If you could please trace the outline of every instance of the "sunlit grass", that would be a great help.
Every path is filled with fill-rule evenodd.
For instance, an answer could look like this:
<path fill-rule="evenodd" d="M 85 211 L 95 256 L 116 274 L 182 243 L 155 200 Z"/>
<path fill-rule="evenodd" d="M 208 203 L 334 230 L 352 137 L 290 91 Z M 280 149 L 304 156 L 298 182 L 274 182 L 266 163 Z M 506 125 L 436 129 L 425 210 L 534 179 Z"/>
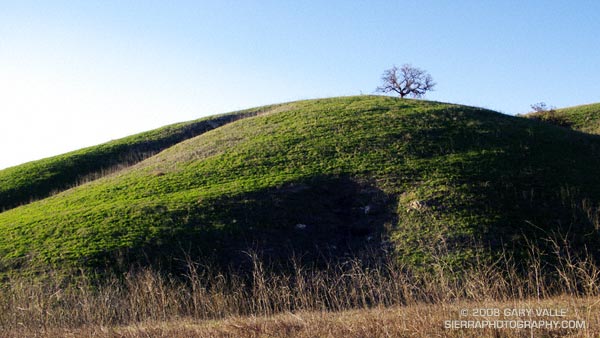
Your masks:
<path fill-rule="evenodd" d="M 492 257 L 503 250 L 519 253 L 525 237 L 536 238 L 558 231 L 570 235 L 579 248 L 583 242 L 592 251 L 598 244 L 597 220 L 594 216 L 600 201 L 600 175 L 592 175 L 600 165 L 600 139 L 474 107 L 372 96 L 302 101 L 247 111 L 264 113 L 259 116 L 241 119 L 179 143 L 135 165 L 45 199 L 0 213 L 0 267 L 2 271 L 40 271 L 59 268 L 105 268 L 124 271 L 132 264 L 169 266 L 175 270 L 184 252 L 196 257 L 213 255 L 227 262 L 259 242 L 265 251 L 280 252 L 285 258 L 287 249 L 302 253 L 315 247 L 336 255 L 381 241 L 390 244 L 401 259 L 416 266 L 428 266 L 433 255 L 443 254 L 448 264 L 458 267 L 478 253 Z M 310 231 L 301 236 L 295 225 L 308 223 Z M 365 206 L 373 206 L 379 211 L 365 216 Z"/>

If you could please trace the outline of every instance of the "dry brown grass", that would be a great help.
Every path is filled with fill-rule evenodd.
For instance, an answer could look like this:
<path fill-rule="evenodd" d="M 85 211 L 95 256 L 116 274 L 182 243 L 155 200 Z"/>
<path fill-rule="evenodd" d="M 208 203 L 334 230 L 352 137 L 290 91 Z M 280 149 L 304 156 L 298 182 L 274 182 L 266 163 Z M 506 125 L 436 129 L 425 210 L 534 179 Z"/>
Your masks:
<path fill-rule="evenodd" d="M 444 336 L 465 337 L 499 336 L 516 337 L 543 336 L 563 336 L 568 335 L 584 337 L 600 335 L 599 299 L 572 299 L 558 297 L 543 301 L 495 302 L 460 302 L 449 304 L 427 305 L 423 304 L 400 307 L 365 309 L 339 312 L 310 312 L 288 313 L 267 317 L 236 317 L 214 322 L 196 322 L 183 320 L 166 323 L 146 323 L 142 325 L 118 328 L 107 335 L 130 337 L 139 337 L 147 335 L 160 337 L 187 336 L 210 337 L 342 337 L 350 338 L 367 337 L 440 337 Z M 547 330 L 473 329 L 453 330 L 444 328 L 444 321 L 460 318 L 459 313 L 461 309 L 483 308 L 560 308 L 568 310 L 569 315 L 564 319 L 573 319 L 584 320 L 588 325 L 586 330 Z"/>
<path fill-rule="evenodd" d="M 371 337 L 566 337 L 600 337 L 600 297 L 579 298 L 571 297 L 555 297 L 547 300 L 530 300 L 495 302 L 458 302 L 446 304 L 420 304 L 405 306 L 384 307 L 336 312 L 315 311 L 311 312 L 284 313 L 271 316 L 256 317 L 252 316 L 244 317 L 237 316 L 219 320 L 195 320 L 191 318 L 175 319 L 167 321 L 147 321 L 119 327 L 86 326 L 74 329 L 55 328 L 39 331 L 23 328 L 13 330 L 0 336 L 13 337 L 37 336 L 52 337 L 220 337 L 295 337 L 299 338 L 320 337 L 343 337 L 348 338 Z M 586 329 L 445 329 L 445 321 L 460 319 L 483 320 L 502 319 L 523 320 L 532 319 L 555 320 L 550 317 L 523 316 L 519 317 L 460 317 L 461 308 L 472 310 L 478 308 L 516 309 L 521 308 L 563 309 L 567 311 L 567 316 L 559 320 L 577 320 L 586 322 Z"/>
<path fill-rule="evenodd" d="M 100 285 L 94 283 L 83 274 L 76 279 L 55 278 L 34 281 L 22 278 L 9 279 L 0 285 L 0 337 L 348 337 L 423 337 L 448 336 L 461 337 L 600 336 L 600 268 L 589 256 L 578 256 L 559 237 L 551 242 L 555 245 L 555 265 L 542 264 L 541 253 L 534 248 L 530 249 L 531 259 L 525 274 L 507 257 L 493 264 L 478 263 L 458 274 L 440 261 L 427 272 L 414 271 L 391 260 L 364 261 L 356 258 L 319 268 L 297 264 L 286 273 L 266 267 L 257 256 L 253 255 L 253 268 L 246 276 L 231 272 L 225 274 L 190 261 L 185 276 L 176 278 L 145 268 L 119 277 L 110 278 Z M 505 308 L 565 309 L 568 319 L 584 320 L 587 326 L 582 329 L 448 329 L 444 327 L 447 320 L 518 319 L 526 316 L 503 318 Z M 501 311 L 499 316 L 478 317 L 472 311 L 483 308 Z M 557 320 L 552 316 L 530 316 L 529 320 Z M 461 308 L 471 312 L 461 316 Z"/>

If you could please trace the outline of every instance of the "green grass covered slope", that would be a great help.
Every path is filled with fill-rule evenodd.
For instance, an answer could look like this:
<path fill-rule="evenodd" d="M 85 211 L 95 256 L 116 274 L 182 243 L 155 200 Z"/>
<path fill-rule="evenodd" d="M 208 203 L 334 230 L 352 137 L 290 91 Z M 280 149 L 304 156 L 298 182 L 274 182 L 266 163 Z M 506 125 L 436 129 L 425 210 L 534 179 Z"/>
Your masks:
<path fill-rule="evenodd" d="M 590 104 L 564 108 L 526 114 L 525 117 L 535 119 L 570 128 L 587 133 L 594 134 L 600 134 L 600 103 L 596 103 L 594 104 Z"/>
<path fill-rule="evenodd" d="M 40 199 L 75 186 L 104 176 L 136 163 L 157 153 L 162 150 L 182 141 L 241 118 L 255 115 L 261 111 L 249 110 L 235 113 L 209 117 L 193 121 L 175 124 L 91 147 L 44 159 L 0 170 L 0 212 Z M 262 107 L 266 110 L 274 107 Z"/>
<path fill-rule="evenodd" d="M 169 270 L 189 256 L 213 257 L 223 262 L 242 262 L 248 249 L 256 249 L 275 259 L 294 255 L 312 257 L 352 255 L 367 247 L 394 251 L 405 263 L 426 268 L 434 261 L 460 265 L 478 255 L 492 259 L 502 252 L 518 256 L 525 254 L 525 243 L 536 241 L 543 245 L 548 236 L 559 233 L 570 238 L 575 247 L 598 253 L 598 207 L 600 203 L 600 137 L 575 132 L 536 121 L 503 115 L 489 110 L 450 104 L 375 96 L 360 96 L 294 102 L 266 109 L 258 116 L 240 119 L 181 142 L 126 169 L 35 202 L 0 213 L 0 272 L 31 271 L 70 267 L 127 269 L 131 264 L 153 264 Z"/>

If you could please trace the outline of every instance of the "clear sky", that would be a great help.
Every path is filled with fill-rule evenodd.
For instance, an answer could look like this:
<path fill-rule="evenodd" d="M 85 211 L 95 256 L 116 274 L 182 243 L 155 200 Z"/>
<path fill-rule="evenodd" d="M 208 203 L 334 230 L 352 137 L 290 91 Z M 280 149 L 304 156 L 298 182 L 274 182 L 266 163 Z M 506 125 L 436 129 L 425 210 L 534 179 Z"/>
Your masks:
<path fill-rule="evenodd" d="M 600 1 L 475 0 L 471 1 L 307 1 L 199 1 L 91 1 L 0 1 L 0 168 L 73 150 L 169 124 L 258 105 L 310 98 L 373 93 L 385 68 L 408 63 L 427 70 L 438 84 L 426 99 L 480 106 L 509 114 L 525 113 L 531 104 L 542 101 L 552 106 L 561 107 L 600 101 Z"/>

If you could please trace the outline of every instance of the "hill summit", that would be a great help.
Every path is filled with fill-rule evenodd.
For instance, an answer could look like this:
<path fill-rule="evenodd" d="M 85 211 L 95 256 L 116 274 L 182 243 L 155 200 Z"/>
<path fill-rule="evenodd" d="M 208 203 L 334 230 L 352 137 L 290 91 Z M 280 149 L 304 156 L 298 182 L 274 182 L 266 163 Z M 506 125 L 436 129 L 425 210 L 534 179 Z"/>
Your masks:
<path fill-rule="evenodd" d="M 413 266 L 426 267 L 434 261 L 458 266 L 475 258 L 493 260 L 499 253 L 523 258 L 528 243 L 546 244 L 544 239 L 556 234 L 567 238 L 575 247 L 597 252 L 599 240 L 600 175 L 595 174 L 600 166 L 600 138 L 526 119 L 472 107 L 451 104 L 377 96 L 358 96 L 292 102 L 229 114 L 235 117 L 168 143 L 133 162 L 77 186 L 65 185 L 50 197 L 27 179 L 11 193 L 36 196 L 37 200 L 0 213 L 0 271 L 40 271 L 64 267 L 125 270 L 133 264 L 152 265 L 171 270 L 188 257 L 210 257 L 224 264 L 240 264 L 249 250 L 257 250 L 275 262 L 297 255 L 309 259 L 355 255 L 365 250 L 392 252 L 397 258 Z M 76 174 L 63 175 L 71 180 Z"/>

